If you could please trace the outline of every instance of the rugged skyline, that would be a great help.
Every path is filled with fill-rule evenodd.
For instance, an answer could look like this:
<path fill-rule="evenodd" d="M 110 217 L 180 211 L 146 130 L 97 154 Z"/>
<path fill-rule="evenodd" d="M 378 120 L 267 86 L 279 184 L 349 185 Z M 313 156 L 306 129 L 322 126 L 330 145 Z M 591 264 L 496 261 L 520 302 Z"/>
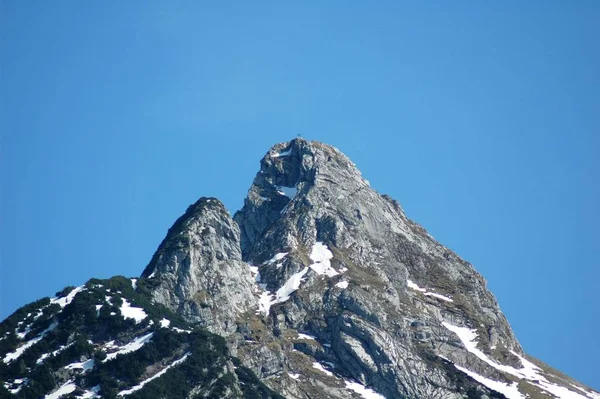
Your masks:
<path fill-rule="evenodd" d="M 48 380 L 40 370 L 50 373 L 59 392 L 95 397 L 161 391 L 178 397 L 168 385 L 199 359 L 197 334 L 191 341 L 180 338 L 186 328 L 209 339 L 205 330 L 224 339 L 214 355 L 223 363 L 207 380 L 197 381 L 186 388 L 195 395 L 210 386 L 218 387 L 222 397 L 241 397 L 244 377 L 233 365 L 243 365 L 253 377 L 251 389 L 270 397 L 276 392 L 288 398 L 416 397 L 423 398 L 491 398 L 501 394 L 510 399 L 534 398 L 597 399 L 600 395 L 530 356 L 522 348 L 481 275 L 470 264 L 439 243 L 419 225 L 408 218 L 397 201 L 372 189 L 351 160 L 332 146 L 299 138 L 275 145 L 263 159 L 242 209 L 232 217 L 218 199 L 203 197 L 195 203 L 172 226 L 139 279 L 92 280 L 82 287 L 66 289 L 58 298 L 29 305 L 2 323 L 2 374 L 8 382 L 5 387 L 23 398 L 41 392 L 39 384 Z M 162 359 L 146 354 L 165 333 L 180 344 L 162 352 Z M 115 363 L 131 362 L 136 365 L 129 374 L 118 375 L 119 367 L 101 364 L 116 358 Z M 69 364 L 73 344 L 79 355 Z M 183 323 L 169 332 L 171 322 Z"/>

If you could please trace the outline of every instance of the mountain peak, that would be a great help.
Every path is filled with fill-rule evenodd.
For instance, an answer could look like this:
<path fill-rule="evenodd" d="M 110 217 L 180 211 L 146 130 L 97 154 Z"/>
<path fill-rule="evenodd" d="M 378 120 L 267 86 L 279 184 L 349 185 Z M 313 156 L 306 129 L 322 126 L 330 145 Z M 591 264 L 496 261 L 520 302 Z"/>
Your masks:
<path fill-rule="evenodd" d="M 289 398 L 320 398 L 351 399 L 358 396 L 376 398 L 555 398 L 600 399 L 600 395 L 525 354 L 482 276 L 471 266 L 408 219 L 397 201 L 372 189 L 349 158 L 332 146 L 299 138 L 273 146 L 263 158 L 242 209 L 233 218 L 216 198 L 200 198 L 173 224 L 140 279 L 92 280 L 87 284 L 24 307 L 0 325 L 0 380 L 0 396 L 37 397 L 54 389 L 53 398 L 72 392 L 77 397 L 115 397 L 132 393 L 132 397 L 189 397 L 202 393 L 199 381 L 192 379 L 196 386 L 172 390 L 188 377 L 207 376 L 207 362 L 222 369 L 208 374 L 216 388 L 229 381 L 228 388 L 210 397 L 241 397 L 250 380 L 256 391 L 252 397 L 273 398 L 280 396 L 257 383 L 253 373 L 272 390 Z M 208 346 L 219 351 L 206 358 L 207 336 L 203 329 L 223 337 Z M 74 344 L 69 337 L 80 333 L 83 321 L 87 332 Z M 48 380 L 55 376 L 62 386 L 37 384 Z M 123 341 L 115 352 L 114 336 Z M 111 352 L 92 356 L 92 350 Z M 162 385 L 164 395 L 155 390 Z"/>
<path fill-rule="evenodd" d="M 254 186 L 258 186 L 256 192 L 263 193 L 268 192 L 277 187 L 295 187 L 301 183 L 308 183 L 312 185 L 319 183 L 339 183 L 341 179 L 347 178 L 356 179 L 362 179 L 359 172 L 347 156 L 334 147 L 317 141 L 308 141 L 301 138 L 296 138 L 288 142 L 278 143 L 270 149 L 260 162 L 260 170 L 254 182 Z"/>
<path fill-rule="evenodd" d="M 287 212 L 294 213 L 296 206 L 305 207 L 315 202 L 320 203 L 329 201 L 333 195 L 337 199 L 347 198 L 357 191 L 369 185 L 355 165 L 347 156 L 334 147 L 317 141 L 308 141 L 301 138 L 296 138 L 288 142 L 278 143 L 270 149 L 260 162 L 260 168 L 249 190 L 242 209 L 233 217 L 241 227 L 241 242 L 243 253 L 247 255 L 253 242 L 277 221 L 285 217 Z"/>

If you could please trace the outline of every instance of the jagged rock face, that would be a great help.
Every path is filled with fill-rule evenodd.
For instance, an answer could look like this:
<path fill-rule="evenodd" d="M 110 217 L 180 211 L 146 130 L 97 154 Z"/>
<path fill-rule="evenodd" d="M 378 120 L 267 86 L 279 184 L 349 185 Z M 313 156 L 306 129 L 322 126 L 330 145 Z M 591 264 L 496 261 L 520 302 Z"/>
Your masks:
<path fill-rule="evenodd" d="M 279 329 L 291 328 L 310 331 L 319 338 L 332 342 L 331 356 L 357 380 L 374 385 L 389 396 L 449 397 L 452 384 L 428 361 L 427 354 L 438 352 L 452 360 L 466 359 L 470 354 L 452 345 L 453 333 L 441 325 L 442 321 L 474 327 L 507 358 L 508 350 L 522 352 L 493 296 L 486 290 L 484 280 L 470 265 L 436 242 L 419 226 L 408 220 L 398 203 L 374 191 L 349 159 L 335 148 L 319 143 L 296 140 L 274 147 L 261 162 L 261 168 L 250 190 L 243 209 L 234 216 L 242 230 L 242 248 L 245 260 L 258 265 L 278 253 L 288 252 L 287 260 L 278 271 L 269 264 L 259 267 L 262 283 L 274 291 L 294 274 L 310 264 L 305 258 L 317 242 L 324 243 L 333 253 L 332 266 L 339 274 L 332 277 L 323 277 L 309 269 L 305 282 L 293 301 L 281 305 L 285 320 L 277 323 Z M 453 299 L 450 303 L 408 288 L 407 280 Z"/>
<path fill-rule="evenodd" d="M 261 161 L 261 166 L 242 208 L 233 219 L 221 203 L 213 198 L 201 198 L 176 221 L 139 279 L 128 279 L 118 276 L 108 280 L 91 279 L 85 286 L 67 288 L 52 299 L 46 298 L 23 307 L 0 324 L 0 398 L 68 397 L 195 398 L 199 397 L 314 398 L 478 398 L 532 398 L 600 399 L 599 394 L 524 354 L 482 277 L 466 262 L 434 240 L 423 228 L 408 219 L 397 202 L 374 191 L 349 159 L 332 146 L 298 139 L 274 146 Z"/>
<path fill-rule="evenodd" d="M 374 191 L 346 155 L 325 144 L 297 139 L 276 145 L 265 156 L 242 209 L 232 219 L 217 200 L 202 199 L 189 209 L 170 231 L 142 276 L 156 279 L 155 300 L 227 338 L 231 350 L 270 387 L 289 398 L 350 398 L 369 385 L 371 397 L 404 398 L 480 398 L 501 397 L 496 390 L 511 398 L 548 397 L 544 392 L 560 392 L 550 384 L 569 386 L 569 394 L 578 389 L 572 380 L 529 362 L 484 280 L 473 267 L 436 241 L 421 227 L 407 218 L 399 203 Z M 581 391 L 579 397 L 600 398 L 592 393 Z"/>
<path fill-rule="evenodd" d="M 248 271 L 248 266 L 242 261 L 238 226 L 220 202 L 213 198 L 203 198 L 189 208 L 184 215 L 178 219 L 165 238 L 142 275 L 144 277 L 152 277 L 158 283 L 152 292 L 155 300 L 214 333 L 228 335 L 236 330 L 236 316 L 257 304 L 253 294 L 254 282 Z"/>

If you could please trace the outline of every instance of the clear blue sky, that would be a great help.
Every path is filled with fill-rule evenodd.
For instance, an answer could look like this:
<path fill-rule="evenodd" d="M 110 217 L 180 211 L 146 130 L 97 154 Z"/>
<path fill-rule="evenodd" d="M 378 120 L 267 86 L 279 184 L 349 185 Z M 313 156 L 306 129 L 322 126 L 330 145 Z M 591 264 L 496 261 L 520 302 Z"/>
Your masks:
<path fill-rule="evenodd" d="M 305 2 L 213 2 L 51 2 L 1 1 L 0 40 L 0 101 L 1 233 L 0 319 L 24 304 L 90 278 L 140 274 L 173 221 L 200 196 L 218 196 L 232 212 L 239 209 L 264 154 L 272 144 L 293 138 L 296 134 L 335 145 L 351 157 L 376 189 L 401 201 L 409 216 L 427 228 L 436 238 L 474 264 L 487 280 L 526 351 L 599 390 L 600 272 L 600 187 L 600 3 L 596 1 L 503 1 L 501 7 L 477 2 L 436 2 L 417 8 L 394 2 Z"/>

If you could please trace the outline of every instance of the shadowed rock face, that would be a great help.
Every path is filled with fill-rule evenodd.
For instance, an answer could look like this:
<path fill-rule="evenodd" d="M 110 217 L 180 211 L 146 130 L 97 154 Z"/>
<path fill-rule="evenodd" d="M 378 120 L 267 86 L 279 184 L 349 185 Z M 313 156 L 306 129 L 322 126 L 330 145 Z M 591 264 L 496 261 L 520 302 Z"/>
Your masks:
<path fill-rule="evenodd" d="M 298 139 L 276 145 L 265 155 L 243 206 L 232 219 L 216 199 L 200 199 L 175 223 L 142 275 L 156 280 L 154 299 L 188 318 L 227 338 L 231 349 L 272 388 L 289 398 L 356 398 L 351 383 L 360 383 L 389 398 L 422 398 L 503 397 L 489 387 L 511 396 L 549 397 L 541 392 L 559 392 L 547 384 L 562 385 L 584 397 L 600 397 L 572 386 L 577 383 L 537 362 L 539 371 L 526 364 L 525 356 L 497 302 L 473 267 L 436 241 L 420 226 L 408 219 L 398 202 L 373 190 L 352 162 L 337 149 L 321 143 Z"/>

